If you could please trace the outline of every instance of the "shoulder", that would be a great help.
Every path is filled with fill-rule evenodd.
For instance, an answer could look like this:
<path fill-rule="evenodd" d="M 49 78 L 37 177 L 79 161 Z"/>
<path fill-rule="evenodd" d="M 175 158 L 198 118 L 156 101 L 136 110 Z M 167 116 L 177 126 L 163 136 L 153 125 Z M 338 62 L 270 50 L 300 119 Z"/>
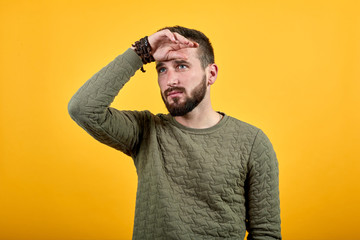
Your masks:
<path fill-rule="evenodd" d="M 237 132 L 239 132 L 243 134 L 248 133 L 246 134 L 253 136 L 251 137 L 255 137 L 261 129 L 247 122 L 243 121 L 231 116 L 228 116 L 228 127 L 232 128 Z"/>
<path fill-rule="evenodd" d="M 251 124 L 235 118 L 230 116 L 229 117 L 229 122 L 228 126 L 233 129 L 236 133 L 237 132 L 242 135 L 245 135 L 249 142 L 251 142 L 253 146 L 253 150 L 257 148 L 257 146 L 262 145 L 267 147 L 268 148 L 272 148 L 272 145 L 268 137 L 263 130 L 258 127 Z"/>

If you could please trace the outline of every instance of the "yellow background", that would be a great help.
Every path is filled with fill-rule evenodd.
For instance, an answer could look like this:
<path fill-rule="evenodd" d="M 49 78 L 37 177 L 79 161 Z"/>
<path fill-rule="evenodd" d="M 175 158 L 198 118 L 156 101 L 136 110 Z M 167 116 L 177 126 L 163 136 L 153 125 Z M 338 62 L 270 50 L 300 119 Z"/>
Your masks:
<path fill-rule="evenodd" d="M 163 27 L 178 24 L 203 31 L 212 40 L 220 76 L 211 91 L 214 108 L 263 129 L 273 143 L 279 162 L 282 229 L 283 238 L 288 240 L 323 239 L 359 239 L 360 166 L 359 159 L 360 137 L 360 81 L 360 1 L 293 1 L 289 0 L 237 1 L 84 1 L 40 1 L 0 0 L 0 80 L 0 240 L 110 240 L 131 238 L 134 213 L 137 181 L 136 172 L 131 159 L 118 151 L 99 143 L 73 122 L 67 112 L 68 101 L 85 81 L 129 47 L 131 43 Z M 161 100 L 153 64 L 145 67 L 148 73 L 137 72 L 112 105 L 118 109 L 142 110 L 148 109 L 155 113 L 166 111 Z"/>

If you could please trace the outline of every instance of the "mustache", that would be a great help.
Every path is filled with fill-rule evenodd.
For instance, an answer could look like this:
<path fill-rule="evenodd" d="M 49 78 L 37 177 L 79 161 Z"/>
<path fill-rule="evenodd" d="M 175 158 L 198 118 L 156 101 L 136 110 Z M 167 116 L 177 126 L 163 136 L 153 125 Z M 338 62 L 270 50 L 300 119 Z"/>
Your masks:
<path fill-rule="evenodd" d="M 168 88 L 168 89 L 164 91 L 164 95 L 167 96 L 168 96 L 168 93 L 174 91 L 185 92 L 185 88 L 181 87 L 172 87 Z"/>

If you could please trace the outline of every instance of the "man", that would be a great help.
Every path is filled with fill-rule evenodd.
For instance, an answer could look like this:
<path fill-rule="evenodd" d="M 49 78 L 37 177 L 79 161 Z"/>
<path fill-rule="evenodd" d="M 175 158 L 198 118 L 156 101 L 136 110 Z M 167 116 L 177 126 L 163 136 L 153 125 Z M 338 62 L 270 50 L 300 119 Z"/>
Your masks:
<path fill-rule="evenodd" d="M 202 33 L 196 30 L 176 26 L 162 29 L 147 38 L 143 38 L 97 73 L 82 86 L 69 102 L 69 113 L 75 121 L 97 140 L 131 156 L 137 169 L 138 183 L 133 239 L 243 239 L 247 230 L 249 239 L 281 239 L 278 179 L 278 165 L 275 153 L 269 140 L 260 129 L 222 113 L 213 110 L 210 99 L 210 88 L 217 78 L 218 68 L 214 61 L 214 53 L 208 38 Z M 155 61 L 158 74 L 158 82 L 163 100 L 170 114 L 153 114 L 148 111 L 120 111 L 109 106 L 125 83 L 146 63 Z"/>

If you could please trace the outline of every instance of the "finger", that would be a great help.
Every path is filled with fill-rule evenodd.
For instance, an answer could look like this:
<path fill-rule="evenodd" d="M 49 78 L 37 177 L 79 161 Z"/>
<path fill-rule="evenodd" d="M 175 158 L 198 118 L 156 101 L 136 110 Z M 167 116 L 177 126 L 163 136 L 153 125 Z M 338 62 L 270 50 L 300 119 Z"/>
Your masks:
<path fill-rule="evenodd" d="M 174 34 L 174 33 L 167 29 L 163 31 L 165 32 L 164 33 L 167 38 L 171 40 L 171 42 L 177 43 L 176 42 L 176 38 Z"/>
<path fill-rule="evenodd" d="M 175 48 L 176 49 L 178 50 L 186 48 L 190 48 L 192 47 L 187 44 L 177 44 Z"/>
<path fill-rule="evenodd" d="M 190 42 L 188 39 L 179 34 L 175 32 L 174 33 L 174 34 L 176 38 L 179 42 L 180 43 L 188 45 Z"/>
<path fill-rule="evenodd" d="M 180 43 L 184 44 L 188 47 L 198 47 L 198 44 L 195 42 L 190 40 L 179 34 L 175 32 L 174 33 L 174 34 L 176 38 Z"/>

